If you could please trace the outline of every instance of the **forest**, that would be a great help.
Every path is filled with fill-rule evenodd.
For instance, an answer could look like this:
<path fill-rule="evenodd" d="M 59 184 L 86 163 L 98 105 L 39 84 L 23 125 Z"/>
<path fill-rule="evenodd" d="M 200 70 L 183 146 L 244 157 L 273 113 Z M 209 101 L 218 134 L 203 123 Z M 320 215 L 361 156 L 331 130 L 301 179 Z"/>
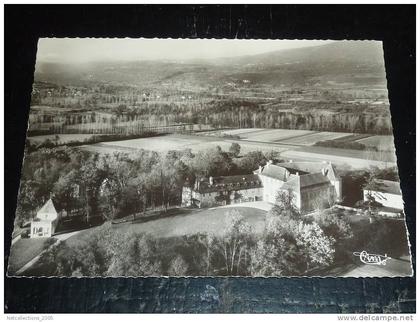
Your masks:
<path fill-rule="evenodd" d="M 90 87 L 58 86 L 50 83 L 40 85 L 38 84 L 32 95 L 32 105 L 44 107 L 43 109 L 31 108 L 30 124 L 33 128 L 37 123 L 46 125 L 60 124 L 61 128 L 53 128 L 60 133 L 86 133 L 86 128 L 112 132 L 112 128 L 125 127 L 133 127 L 133 131 L 141 131 L 148 126 L 165 126 L 182 123 L 191 124 L 199 124 L 216 128 L 226 127 L 237 128 L 275 128 L 379 134 L 392 134 L 392 126 L 387 99 L 374 93 L 371 98 L 358 101 L 350 97 L 343 91 L 336 89 L 327 89 L 313 90 L 312 88 L 284 89 L 252 87 L 241 89 L 225 89 L 221 93 L 210 91 L 191 92 L 180 88 L 171 88 L 159 87 L 153 88 L 118 87 L 114 85 L 98 85 Z"/>

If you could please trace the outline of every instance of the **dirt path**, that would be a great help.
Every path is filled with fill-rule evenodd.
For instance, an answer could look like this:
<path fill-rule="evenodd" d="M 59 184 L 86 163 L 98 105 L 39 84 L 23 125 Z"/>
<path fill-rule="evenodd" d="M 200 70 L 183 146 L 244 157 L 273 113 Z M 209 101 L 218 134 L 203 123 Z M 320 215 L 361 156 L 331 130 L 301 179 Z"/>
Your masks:
<path fill-rule="evenodd" d="M 69 238 L 79 233 L 79 230 L 74 232 L 69 233 L 53 236 L 57 239 L 56 242 L 49 247 L 45 249 L 24 265 L 14 273 L 17 275 L 20 275 L 29 268 L 37 262 L 42 255 L 44 253 L 55 245 L 56 245 L 62 241 L 64 241 Z"/>
<path fill-rule="evenodd" d="M 209 208 L 209 209 L 222 208 L 227 208 L 246 207 L 250 208 L 259 209 L 267 212 L 270 211 L 273 206 L 274 205 L 270 203 L 265 201 L 256 201 L 254 202 L 246 202 L 221 206 L 213 208 Z"/>

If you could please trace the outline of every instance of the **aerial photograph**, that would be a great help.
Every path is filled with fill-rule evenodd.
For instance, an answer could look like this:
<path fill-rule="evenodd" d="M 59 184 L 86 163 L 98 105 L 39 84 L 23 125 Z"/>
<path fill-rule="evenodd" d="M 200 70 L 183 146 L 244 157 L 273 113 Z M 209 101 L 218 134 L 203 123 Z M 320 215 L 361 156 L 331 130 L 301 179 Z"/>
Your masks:
<path fill-rule="evenodd" d="M 38 45 L 26 140 L 7 276 L 89 277 L 202 276 L 284 277 L 288 276 L 355 277 L 383 277 L 412 276 L 413 272 L 395 151 L 382 43 L 377 41 L 182 39 L 40 38 Z"/>

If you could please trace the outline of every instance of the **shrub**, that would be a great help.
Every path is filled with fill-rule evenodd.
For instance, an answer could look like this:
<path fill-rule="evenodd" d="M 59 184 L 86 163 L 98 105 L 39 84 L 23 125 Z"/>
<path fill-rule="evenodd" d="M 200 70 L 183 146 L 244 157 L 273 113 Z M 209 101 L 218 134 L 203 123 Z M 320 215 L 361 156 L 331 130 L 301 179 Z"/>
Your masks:
<path fill-rule="evenodd" d="M 363 144 L 359 142 L 352 141 L 348 142 L 349 141 L 331 140 L 324 140 L 326 141 L 321 141 L 316 143 L 315 146 L 328 147 L 357 150 L 366 150 L 366 146 Z"/>

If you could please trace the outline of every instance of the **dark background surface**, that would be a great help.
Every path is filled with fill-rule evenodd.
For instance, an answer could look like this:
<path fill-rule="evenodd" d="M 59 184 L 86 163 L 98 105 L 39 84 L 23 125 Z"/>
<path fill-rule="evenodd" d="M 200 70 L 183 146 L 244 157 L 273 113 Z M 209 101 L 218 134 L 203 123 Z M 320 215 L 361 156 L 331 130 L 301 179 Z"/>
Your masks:
<path fill-rule="evenodd" d="M 160 37 L 211 38 L 368 39 L 383 40 L 396 150 L 412 251 L 415 260 L 415 125 L 415 5 L 271 5 L 172 5 L 98 6 L 5 5 L 5 243 L 5 268 L 8 257 L 26 132 L 38 37 Z M 415 278 L 134 278 L 5 278 L 5 313 L 78 312 L 262 312 L 295 313 L 312 312 L 348 313 L 361 312 L 415 312 Z"/>

